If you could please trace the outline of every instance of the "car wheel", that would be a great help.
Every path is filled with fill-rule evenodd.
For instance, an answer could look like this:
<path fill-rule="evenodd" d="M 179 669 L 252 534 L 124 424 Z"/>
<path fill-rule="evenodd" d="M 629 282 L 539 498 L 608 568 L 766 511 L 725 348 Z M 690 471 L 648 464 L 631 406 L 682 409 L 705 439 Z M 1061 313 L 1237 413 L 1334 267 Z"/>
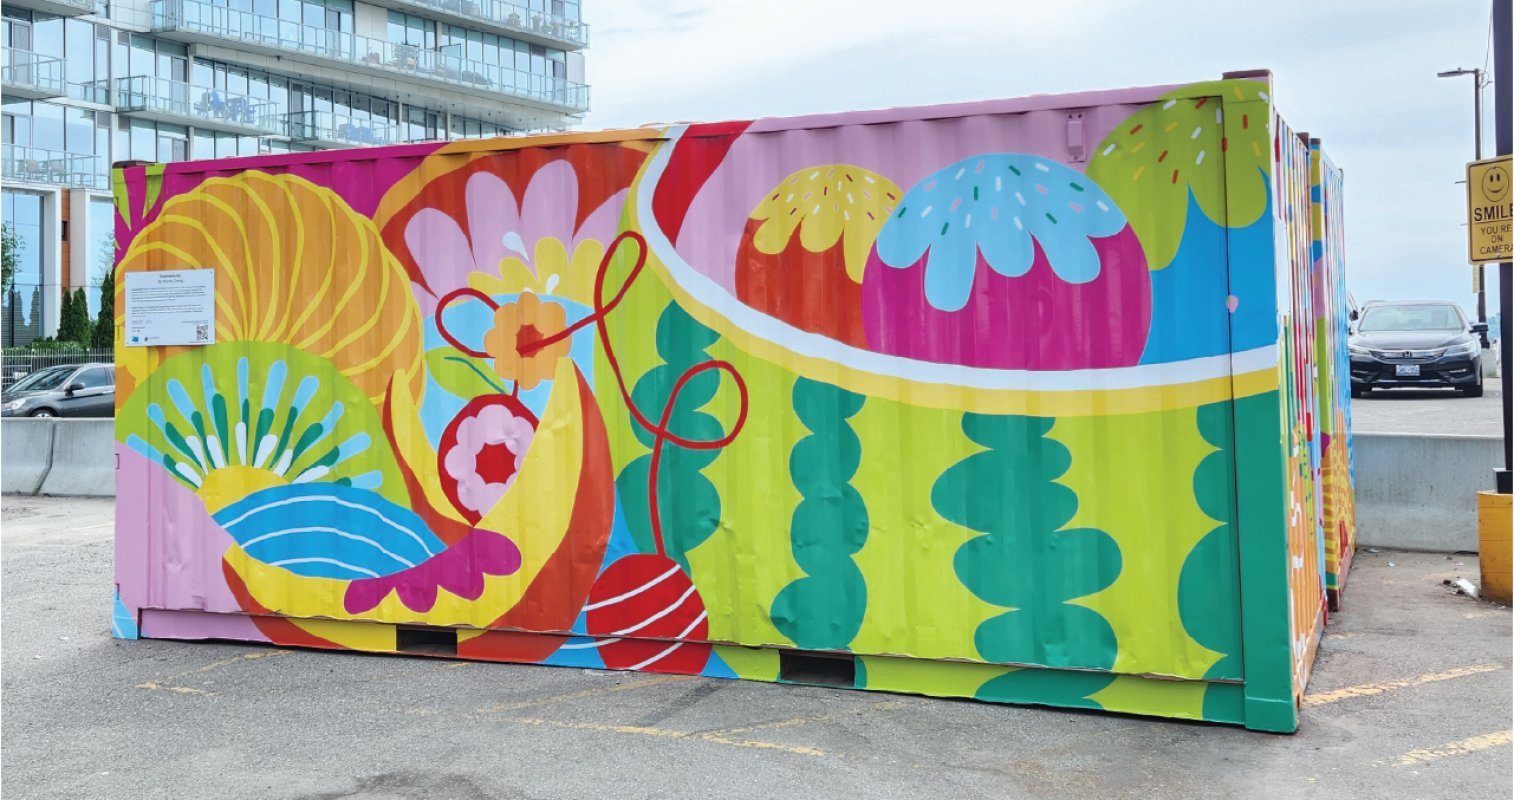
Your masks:
<path fill-rule="evenodd" d="M 55 418 L 57 415 L 52 409 L 43 408 L 32 412 L 29 416 L 35 418 Z"/>

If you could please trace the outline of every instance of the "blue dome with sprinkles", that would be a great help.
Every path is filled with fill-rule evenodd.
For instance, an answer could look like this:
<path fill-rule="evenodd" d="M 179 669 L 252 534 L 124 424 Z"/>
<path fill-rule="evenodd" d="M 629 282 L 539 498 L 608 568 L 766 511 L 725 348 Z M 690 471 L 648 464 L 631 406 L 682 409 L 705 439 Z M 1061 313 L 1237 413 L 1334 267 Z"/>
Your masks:
<path fill-rule="evenodd" d="M 972 156 L 935 172 L 910 189 L 877 237 L 877 254 L 884 264 L 897 268 L 910 267 L 928 252 L 925 280 L 925 295 L 932 306 L 949 312 L 961 309 L 970 297 L 979 252 L 992 270 L 1009 277 L 1018 277 L 1030 271 L 1035 258 L 1034 236 L 1057 275 L 1068 283 L 1085 283 L 1099 276 L 1100 259 L 1089 237 L 1112 237 L 1125 227 L 1126 219 L 1110 197 L 1083 174 L 1046 158 L 1023 154 L 1003 153 Z"/>

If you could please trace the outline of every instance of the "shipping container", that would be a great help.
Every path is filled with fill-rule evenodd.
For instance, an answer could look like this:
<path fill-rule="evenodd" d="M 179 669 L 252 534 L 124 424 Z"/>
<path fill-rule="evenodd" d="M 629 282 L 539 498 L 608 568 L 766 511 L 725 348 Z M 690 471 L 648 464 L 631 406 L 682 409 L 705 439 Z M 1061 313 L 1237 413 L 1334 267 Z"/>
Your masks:
<path fill-rule="evenodd" d="M 800 683 L 1144 714 L 1292 732 L 1326 614 L 1326 590 L 1343 586 L 1352 538 L 1340 172 L 1278 115 L 1266 71 L 1193 84 L 786 118 L 423 144 L 118 168 L 116 635 L 126 638 L 210 639 Z M 134 272 L 214 270 L 214 324 L 195 326 L 205 344 L 142 345 L 125 326 Z"/>
<path fill-rule="evenodd" d="M 1330 611 L 1338 611 L 1356 542 L 1355 515 L 1352 473 L 1348 307 L 1345 278 L 1343 208 L 1343 174 L 1324 153 L 1319 138 L 1310 139 L 1314 276 L 1311 280 L 1316 292 L 1316 370 L 1320 400 L 1321 484 L 1324 501 L 1321 524 L 1325 547 L 1327 593 Z"/>

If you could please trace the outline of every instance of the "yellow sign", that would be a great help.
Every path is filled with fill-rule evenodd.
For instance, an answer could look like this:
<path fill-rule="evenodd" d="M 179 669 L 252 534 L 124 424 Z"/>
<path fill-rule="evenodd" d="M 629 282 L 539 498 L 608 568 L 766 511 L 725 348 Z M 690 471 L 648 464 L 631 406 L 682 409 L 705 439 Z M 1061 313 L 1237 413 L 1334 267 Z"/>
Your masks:
<path fill-rule="evenodd" d="M 1514 251 L 1514 188 L 1510 185 L 1514 175 L 1509 154 L 1495 158 L 1467 163 L 1469 261 L 1473 264 L 1483 264 L 1514 260 L 1510 258 Z"/>

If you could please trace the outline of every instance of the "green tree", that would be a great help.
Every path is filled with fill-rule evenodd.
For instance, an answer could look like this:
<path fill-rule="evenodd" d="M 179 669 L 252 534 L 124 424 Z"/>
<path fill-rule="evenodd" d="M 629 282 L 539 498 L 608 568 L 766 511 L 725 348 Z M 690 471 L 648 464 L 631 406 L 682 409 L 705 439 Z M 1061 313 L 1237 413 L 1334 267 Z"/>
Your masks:
<path fill-rule="evenodd" d="M 98 350 L 112 350 L 114 342 L 114 271 L 106 271 L 99 285 L 100 295 L 100 309 L 92 331 L 92 338 L 91 347 Z"/>
<path fill-rule="evenodd" d="M 68 342 L 73 341 L 78 341 L 74 312 L 74 295 L 65 288 L 62 292 L 61 307 L 59 314 L 56 338 L 60 341 Z"/>
<path fill-rule="evenodd" d="M 75 289 L 73 308 L 75 320 L 74 327 L 77 342 L 82 346 L 88 347 L 92 340 L 93 323 L 89 314 L 88 298 L 84 288 Z"/>
<path fill-rule="evenodd" d="M 70 292 L 64 289 L 57 338 L 60 342 L 68 342 L 83 346 L 90 343 L 92 326 L 89 315 L 87 298 L 83 288 Z"/>

